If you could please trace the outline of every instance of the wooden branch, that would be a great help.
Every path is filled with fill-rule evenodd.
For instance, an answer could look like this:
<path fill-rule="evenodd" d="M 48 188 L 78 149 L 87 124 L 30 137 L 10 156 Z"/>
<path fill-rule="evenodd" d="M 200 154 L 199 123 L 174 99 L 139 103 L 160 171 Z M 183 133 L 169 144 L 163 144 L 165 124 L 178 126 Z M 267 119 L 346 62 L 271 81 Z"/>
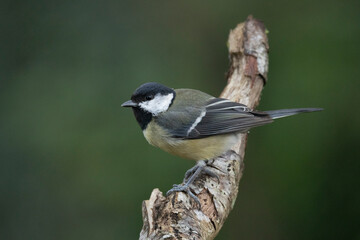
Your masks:
<path fill-rule="evenodd" d="M 142 205 L 143 225 L 140 235 L 140 239 L 214 239 L 224 223 L 235 202 L 238 191 L 238 185 L 241 178 L 244 165 L 243 161 L 245 152 L 247 134 L 242 134 L 237 145 L 230 151 L 215 159 L 208 161 L 208 167 L 219 176 L 219 181 L 206 175 L 202 175 L 193 183 L 192 188 L 201 202 L 201 210 L 197 205 L 186 193 L 178 192 L 165 197 L 158 189 L 154 189 L 149 200 L 145 200 Z M 267 79 L 268 65 L 268 42 L 263 23 L 250 16 L 244 23 L 240 23 L 235 29 L 230 32 L 228 43 L 230 58 L 230 67 L 227 78 L 228 82 L 220 97 L 243 103 L 253 109 L 257 106 L 263 86 Z"/>

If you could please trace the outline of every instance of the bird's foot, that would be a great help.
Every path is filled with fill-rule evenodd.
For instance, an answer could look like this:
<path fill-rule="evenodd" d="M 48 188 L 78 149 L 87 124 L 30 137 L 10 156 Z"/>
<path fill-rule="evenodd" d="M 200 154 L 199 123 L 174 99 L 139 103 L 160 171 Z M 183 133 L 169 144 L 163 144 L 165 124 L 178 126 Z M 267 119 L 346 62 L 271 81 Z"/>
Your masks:
<path fill-rule="evenodd" d="M 172 189 L 169 190 L 166 195 L 168 196 L 169 195 L 172 193 L 181 192 L 186 192 L 189 196 L 190 197 L 196 202 L 199 207 L 201 206 L 199 198 L 192 192 L 190 187 L 189 184 L 185 184 L 183 185 L 179 184 L 174 184 Z"/>
<path fill-rule="evenodd" d="M 190 169 L 185 173 L 185 177 L 183 181 L 183 184 L 177 184 L 173 185 L 173 188 L 168 191 L 166 195 L 170 195 L 171 193 L 178 192 L 186 192 L 191 198 L 195 200 L 199 207 L 201 206 L 198 198 L 192 191 L 190 186 L 201 173 L 204 173 L 210 176 L 216 178 L 219 182 L 219 177 L 212 171 L 207 168 L 206 167 L 206 162 L 204 161 L 199 161 L 195 166 Z"/>
<path fill-rule="evenodd" d="M 204 167 L 203 172 L 211 177 L 216 178 L 219 183 L 220 181 L 220 179 L 218 175 L 214 172 L 208 169 L 209 168 L 205 168 Z"/>
<path fill-rule="evenodd" d="M 186 183 L 189 178 L 200 168 L 201 168 L 201 172 L 202 172 L 210 176 L 211 177 L 216 178 L 219 183 L 220 180 L 217 174 L 212 171 L 208 168 L 206 168 L 207 164 L 207 162 L 205 161 L 199 161 L 195 166 L 186 171 L 185 176 L 183 180 L 183 183 Z"/>

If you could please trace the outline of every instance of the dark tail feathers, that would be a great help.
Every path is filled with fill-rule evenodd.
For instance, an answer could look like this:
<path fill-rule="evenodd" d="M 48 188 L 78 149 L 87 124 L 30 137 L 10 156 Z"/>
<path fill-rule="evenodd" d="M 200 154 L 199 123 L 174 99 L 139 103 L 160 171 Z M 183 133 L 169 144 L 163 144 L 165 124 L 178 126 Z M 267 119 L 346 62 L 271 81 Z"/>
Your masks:
<path fill-rule="evenodd" d="M 300 108 L 296 109 L 285 109 L 269 111 L 264 111 L 273 119 L 275 119 L 290 116 L 295 115 L 301 113 L 314 112 L 318 111 L 322 111 L 324 109 L 320 108 Z"/>

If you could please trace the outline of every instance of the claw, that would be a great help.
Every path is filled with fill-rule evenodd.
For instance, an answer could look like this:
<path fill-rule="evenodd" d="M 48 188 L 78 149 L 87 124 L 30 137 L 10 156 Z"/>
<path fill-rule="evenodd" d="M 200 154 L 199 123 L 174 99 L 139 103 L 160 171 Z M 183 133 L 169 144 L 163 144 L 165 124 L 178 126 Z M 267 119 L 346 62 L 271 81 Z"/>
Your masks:
<path fill-rule="evenodd" d="M 204 173 L 205 173 L 211 177 L 216 178 L 218 183 L 220 182 L 220 179 L 218 175 L 212 171 L 206 168 L 203 169 Z"/>
<path fill-rule="evenodd" d="M 200 209 L 201 206 L 199 198 L 191 191 L 191 189 L 188 184 L 182 185 L 180 185 L 174 184 L 172 189 L 169 190 L 166 194 L 167 196 L 171 194 L 172 193 L 181 192 L 185 192 L 193 199 L 194 199 Z"/>
<path fill-rule="evenodd" d="M 196 165 L 187 171 L 186 171 L 182 186 L 181 184 L 174 184 L 172 189 L 169 190 L 166 195 L 168 196 L 172 193 L 177 192 L 185 192 L 188 194 L 190 198 L 194 199 L 197 204 L 198 204 L 199 208 L 201 208 L 201 205 L 199 199 L 191 190 L 190 186 L 201 173 L 202 172 L 203 172 L 211 177 L 212 177 L 216 178 L 219 183 L 221 181 L 220 180 L 218 176 L 212 171 L 207 168 L 205 168 L 206 166 L 206 162 L 204 161 L 199 161 Z"/>

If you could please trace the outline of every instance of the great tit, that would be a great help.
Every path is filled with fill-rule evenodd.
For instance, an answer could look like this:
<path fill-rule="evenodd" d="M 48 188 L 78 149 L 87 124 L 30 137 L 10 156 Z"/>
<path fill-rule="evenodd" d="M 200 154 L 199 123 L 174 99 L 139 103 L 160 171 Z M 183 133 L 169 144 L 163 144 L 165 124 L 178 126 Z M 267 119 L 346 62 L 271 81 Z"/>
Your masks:
<path fill-rule="evenodd" d="M 261 112 L 249 108 L 245 105 L 221 98 L 217 98 L 203 92 L 192 89 L 173 89 L 158 83 L 150 82 L 142 85 L 132 94 L 131 100 L 127 101 L 120 106 L 125 107 L 131 107 L 147 141 L 152 145 L 160 148 L 165 151 L 178 156 L 198 161 L 197 165 L 188 171 L 185 176 L 183 185 L 175 185 L 168 193 L 181 191 L 185 191 L 198 202 L 197 198 L 190 190 L 190 185 L 198 176 L 203 170 L 211 176 L 216 177 L 216 175 L 205 168 L 206 161 L 214 158 L 231 149 L 234 144 L 238 141 L 239 134 L 245 133 L 251 128 L 271 123 L 275 119 L 306 112 L 320 111 L 320 108 L 310 108 L 288 109 Z"/>

